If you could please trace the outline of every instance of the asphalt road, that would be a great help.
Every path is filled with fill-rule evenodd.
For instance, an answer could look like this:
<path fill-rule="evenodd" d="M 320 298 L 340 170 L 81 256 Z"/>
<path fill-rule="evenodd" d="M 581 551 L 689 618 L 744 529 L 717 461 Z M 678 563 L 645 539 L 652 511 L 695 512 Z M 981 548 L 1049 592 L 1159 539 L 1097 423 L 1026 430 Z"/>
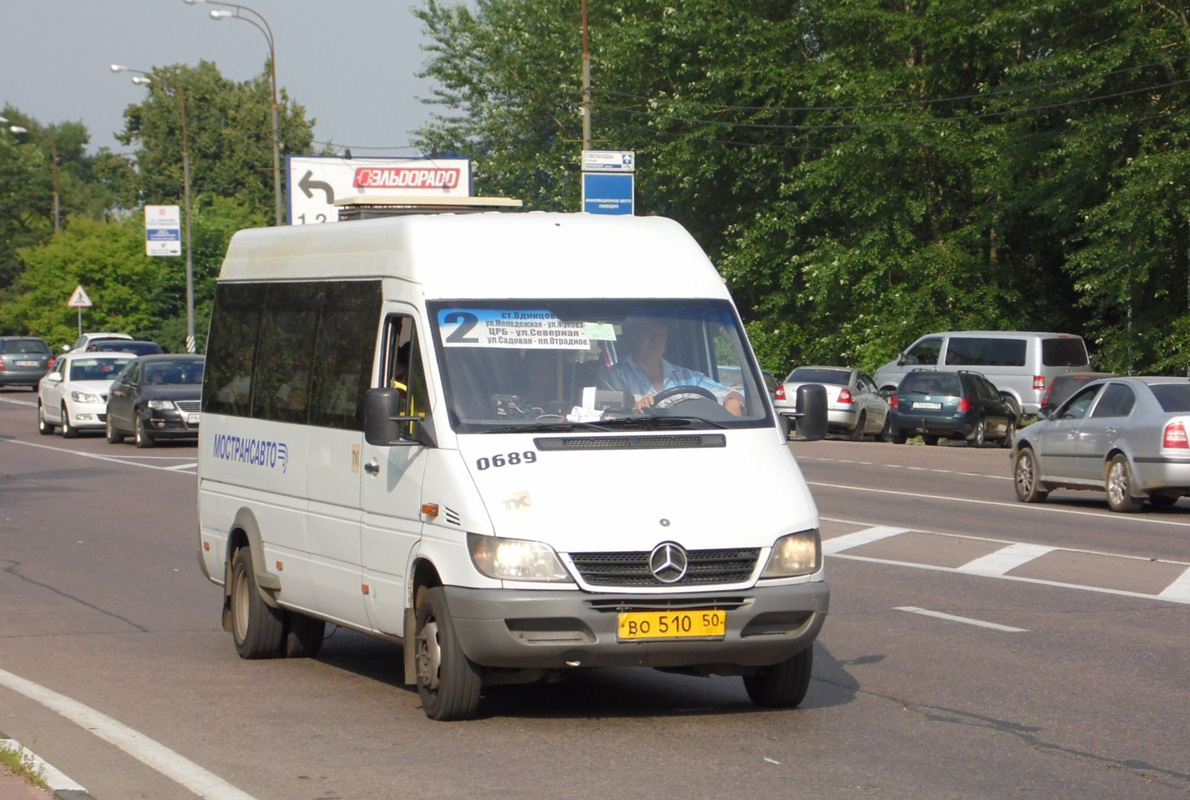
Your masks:
<path fill-rule="evenodd" d="M 598 794 L 619 798 L 1186 798 L 1190 791 L 1190 665 L 1186 656 L 1190 624 L 1190 503 L 1129 516 L 1110 514 L 1101 495 L 1055 492 L 1043 506 L 1021 506 L 1013 497 L 1006 451 L 831 441 L 792 445 L 819 505 L 833 605 L 815 652 L 814 679 L 804 706 L 796 711 L 756 711 L 736 678 L 704 679 L 631 669 L 590 672 L 560 684 L 493 688 L 485 694 L 481 720 L 439 724 L 424 718 L 416 693 L 400 684 L 401 648 L 339 629 L 316 660 L 242 661 L 219 624 L 220 590 L 205 581 L 197 564 L 195 447 L 110 445 L 98 434 L 71 441 L 37 435 L 32 393 L 0 392 L 0 731 L 24 743 L 102 800 L 133 798 L 551 798 Z"/>

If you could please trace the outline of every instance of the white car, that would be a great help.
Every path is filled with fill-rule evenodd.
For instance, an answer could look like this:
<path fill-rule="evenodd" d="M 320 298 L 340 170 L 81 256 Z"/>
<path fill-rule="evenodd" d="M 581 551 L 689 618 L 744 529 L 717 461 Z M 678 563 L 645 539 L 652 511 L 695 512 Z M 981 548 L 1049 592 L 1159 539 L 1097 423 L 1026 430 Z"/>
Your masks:
<path fill-rule="evenodd" d="M 80 430 L 90 428 L 101 429 L 105 427 L 108 395 L 114 378 L 128 362 L 136 357 L 131 353 L 105 352 L 101 353 L 71 352 L 58 358 L 53 369 L 40 381 L 38 389 L 38 430 L 43 435 L 50 435 L 60 426 L 64 438 L 74 438 Z"/>
<path fill-rule="evenodd" d="M 804 384 L 820 384 L 826 389 L 828 406 L 828 430 L 859 442 L 866 434 L 882 441 L 889 437 L 889 404 L 879 393 L 873 380 L 863 372 L 849 367 L 819 366 L 801 366 L 794 369 L 777 389 L 774 398 L 774 405 L 778 413 L 793 410 L 796 405 L 797 388 Z"/>

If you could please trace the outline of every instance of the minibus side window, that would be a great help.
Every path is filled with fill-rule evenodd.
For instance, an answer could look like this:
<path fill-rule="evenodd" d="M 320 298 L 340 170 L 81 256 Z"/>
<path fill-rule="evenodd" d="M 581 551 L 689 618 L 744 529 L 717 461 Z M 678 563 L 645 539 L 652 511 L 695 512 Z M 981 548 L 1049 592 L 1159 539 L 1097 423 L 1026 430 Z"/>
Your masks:
<path fill-rule="evenodd" d="M 380 285 L 375 282 L 335 282 L 325 286 L 314 352 L 313 380 L 309 408 L 309 420 L 311 425 L 362 431 L 365 392 L 369 386 L 375 348 L 376 328 L 381 302 Z"/>
<path fill-rule="evenodd" d="M 429 395 L 420 347 L 420 340 L 413 317 L 405 315 L 390 315 L 386 321 L 385 340 L 385 351 L 386 357 L 383 369 L 381 386 L 396 389 L 401 393 L 400 412 L 402 416 L 426 417 L 429 413 Z M 403 428 L 403 437 L 414 438 L 413 423 Z"/>
<path fill-rule="evenodd" d="M 206 364 L 202 392 L 203 412 L 245 417 L 251 416 L 251 397 L 253 365 L 259 327 L 267 287 L 260 284 L 232 284 L 220 284 L 216 290 L 216 300 L 206 352 Z"/>
<path fill-rule="evenodd" d="M 253 394 L 253 417 L 260 419 L 299 423 L 306 423 L 321 293 L 316 284 L 271 285 L 266 300 L 260 335 L 260 342 L 255 367 L 255 386 Z"/>

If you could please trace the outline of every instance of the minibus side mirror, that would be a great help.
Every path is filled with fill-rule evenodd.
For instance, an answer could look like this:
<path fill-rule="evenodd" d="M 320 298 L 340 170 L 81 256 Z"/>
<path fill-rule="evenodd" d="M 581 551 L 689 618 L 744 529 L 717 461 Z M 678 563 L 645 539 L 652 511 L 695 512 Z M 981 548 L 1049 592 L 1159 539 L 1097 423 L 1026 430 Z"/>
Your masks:
<path fill-rule="evenodd" d="M 819 384 L 805 384 L 798 387 L 796 394 L 795 413 L 784 415 L 794 420 L 793 435 L 786 435 L 791 441 L 817 441 L 825 438 L 827 431 L 827 397 L 825 387 Z"/>
<path fill-rule="evenodd" d="M 365 397 L 365 411 L 364 430 L 366 443 L 377 446 L 392 446 L 400 444 L 418 443 L 428 447 L 436 447 L 436 440 L 431 419 L 420 416 L 400 416 L 401 393 L 395 388 L 374 388 L 367 391 Z M 412 428 L 412 436 L 407 432 Z"/>

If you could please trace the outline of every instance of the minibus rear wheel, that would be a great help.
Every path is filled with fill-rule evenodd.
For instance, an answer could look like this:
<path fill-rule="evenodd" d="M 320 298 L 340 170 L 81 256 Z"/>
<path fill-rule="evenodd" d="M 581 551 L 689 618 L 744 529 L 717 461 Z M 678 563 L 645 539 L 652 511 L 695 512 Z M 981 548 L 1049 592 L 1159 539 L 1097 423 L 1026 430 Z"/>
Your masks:
<path fill-rule="evenodd" d="M 771 708 L 790 708 L 799 706 L 807 694 L 812 671 L 813 651 L 812 646 L 791 658 L 770 667 L 764 668 L 753 675 L 743 677 L 745 688 L 752 702 L 757 706 Z"/>
<path fill-rule="evenodd" d="M 255 581 L 250 549 L 242 546 L 234 553 L 230 593 L 230 606 L 233 637 L 236 649 L 241 658 L 248 659 L 272 658 L 280 656 L 284 630 L 282 611 L 271 607 L 262 599 Z"/>
<path fill-rule="evenodd" d="M 414 646 L 418 689 L 424 712 L 432 719 L 444 721 L 468 719 L 476 715 L 481 694 L 482 678 L 478 667 L 466 657 L 459 643 L 443 589 L 435 586 L 422 593 L 417 609 Z"/>

